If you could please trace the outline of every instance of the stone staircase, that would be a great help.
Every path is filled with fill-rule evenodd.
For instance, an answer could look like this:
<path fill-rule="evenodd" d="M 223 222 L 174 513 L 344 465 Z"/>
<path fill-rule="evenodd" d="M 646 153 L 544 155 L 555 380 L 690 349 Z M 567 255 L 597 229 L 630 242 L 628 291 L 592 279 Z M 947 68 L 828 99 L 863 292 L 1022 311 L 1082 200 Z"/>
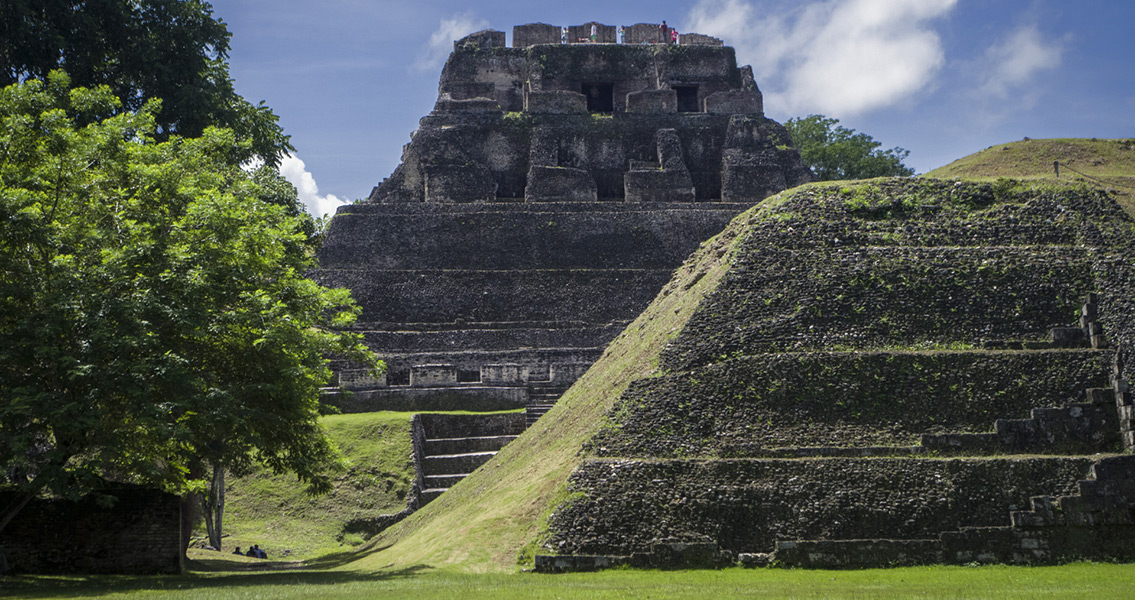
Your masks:
<path fill-rule="evenodd" d="M 566 390 L 568 386 L 549 382 L 533 381 L 528 384 L 528 393 L 529 403 L 526 407 L 526 427 L 530 427 L 553 407 L 559 398 Z"/>
<path fill-rule="evenodd" d="M 843 568 L 885 564 L 895 565 L 989 563 L 1041 564 L 1065 561 L 1071 557 L 1101 560 L 1115 560 L 1130 555 L 1135 546 L 1135 456 L 1109 456 L 1094 463 L 1087 477 L 1077 482 L 1077 493 L 1057 496 L 1035 496 L 1030 499 L 1030 510 L 1010 511 L 1010 525 L 994 527 L 962 527 L 955 531 L 944 531 L 935 539 L 811 540 L 779 541 L 773 554 L 741 554 L 739 563 L 748 566 L 763 566 L 774 560 L 800 567 L 825 568 Z"/>
<path fill-rule="evenodd" d="M 494 456 L 499 450 L 512 441 L 526 428 L 524 413 L 512 413 L 460 415 L 426 414 L 414 415 L 412 422 L 414 457 L 417 474 L 415 486 L 416 509 L 429 503 Z"/>

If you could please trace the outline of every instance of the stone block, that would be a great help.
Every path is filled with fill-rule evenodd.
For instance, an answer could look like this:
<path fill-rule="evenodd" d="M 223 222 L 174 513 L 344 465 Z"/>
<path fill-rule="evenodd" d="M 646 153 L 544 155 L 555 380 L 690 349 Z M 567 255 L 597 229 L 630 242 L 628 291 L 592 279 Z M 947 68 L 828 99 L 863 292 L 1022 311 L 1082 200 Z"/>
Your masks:
<path fill-rule="evenodd" d="M 1087 334 L 1084 329 L 1077 327 L 1056 327 L 1051 330 L 1053 344 L 1057 347 L 1066 348 L 1085 346 L 1088 342 Z"/>
<path fill-rule="evenodd" d="M 481 366 L 481 382 L 487 385 L 519 385 L 524 383 L 527 379 L 527 369 L 518 364 L 492 364 Z"/>
<path fill-rule="evenodd" d="M 607 25 L 596 22 L 589 22 L 584 24 L 571 26 L 568 27 L 568 36 L 567 40 L 569 44 L 582 43 L 590 43 L 591 31 L 593 25 L 595 27 L 596 35 L 595 43 L 607 43 L 612 44 L 616 43 L 617 28 L 615 26 Z"/>
<path fill-rule="evenodd" d="M 627 557 L 620 556 L 575 555 L 563 556 L 536 555 L 534 568 L 538 572 L 544 573 L 565 572 L 592 571 L 604 568 L 611 568 L 627 564 Z"/>
<path fill-rule="evenodd" d="M 410 387 L 441 387 L 457 385 L 457 368 L 451 364 L 438 364 L 434 365 L 416 365 L 411 367 L 410 372 Z"/>
<path fill-rule="evenodd" d="M 439 203 L 491 201 L 495 199 L 497 186 L 486 166 L 476 164 L 470 165 L 436 165 L 423 167 L 425 178 L 425 201 Z"/>
<path fill-rule="evenodd" d="M 681 33 L 679 39 L 679 44 L 686 46 L 723 46 L 724 42 L 720 39 L 707 35 L 695 33 Z"/>
<path fill-rule="evenodd" d="M 531 23 L 533 24 L 518 25 L 513 27 L 513 48 L 520 48 L 541 44 L 561 44 L 561 27 L 544 23 Z"/>
<path fill-rule="evenodd" d="M 687 169 L 684 159 L 680 138 L 675 129 L 659 129 L 655 135 L 655 142 L 659 159 L 659 164 L 663 170 L 671 170 L 686 171 Z"/>
<path fill-rule="evenodd" d="M 451 100 L 467 100 L 476 98 L 495 99 L 495 85 L 491 82 L 468 81 L 447 82 L 442 90 L 442 94 L 448 94 Z"/>
<path fill-rule="evenodd" d="M 489 98 L 478 97 L 463 99 L 459 99 L 440 97 L 436 103 L 434 108 L 435 112 L 444 113 L 501 113 L 502 110 L 497 100 Z"/>
<path fill-rule="evenodd" d="M 590 367 L 591 363 L 553 363 L 550 367 L 550 371 L 549 375 L 552 383 L 561 384 L 569 384 L 574 382 L 586 372 Z"/>
<path fill-rule="evenodd" d="M 363 369 L 348 369 L 338 371 L 339 387 L 346 390 L 367 389 L 387 386 L 387 378 L 385 372 L 376 376 L 372 375 L 370 371 Z"/>
<path fill-rule="evenodd" d="M 777 165 L 759 161 L 749 161 L 731 160 L 727 158 L 722 171 L 722 201 L 732 202 L 763 199 L 777 190 L 784 189 L 786 182 L 784 172 Z"/>
<path fill-rule="evenodd" d="M 1114 399 L 1114 391 L 1108 388 L 1090 388 L 1086 390 L 1087 402 L 1102 405 L 1104 404 L 1111 405 Z"/>
<path fill-rule="evenodd" d="M 526 92 L 524 99 L 524 111 L 539 114 L 587 114 L 586 97 L 581 93 L 562 90 L 533 90 Z"/>
<path fill-rule="evenodd" d="M 669 43 L 669 30 L 664 31 L 659 24 L 651 23 L 638 23 L 625 28 L 625 43 L 629 45 L 632 44 L 660 44 Z"/>
<path fill-rule="evenodd" d="M 454 50 L 457 51 L 468 48 L 478 49 L 497 48 L 502 48 L 506 47 L 506 32 L 487 29 L 470 34 L 454 42 Z"/>
<path fill-rule="evenodd" d="M 677 113 L 677 93 L 671 89 L 659 89 L 657 90 L 645 90 L 626 94 L 626 113 L 656 114 Z"/>
<path fill-rule="evenodd" d="M 761 92 L 754 90 L 731 90 L 713 93 L 705 98 L 705 112 L 713 114 L 763 114 L 763 102 Z"/>
<path fill-rule="evenodd" d="M 526 202 L 597 202 L 597 188 L 594 178 L 585 170 L 567 167 L 533 165 L 529 169 L 525 194 Z"/>
<path fill-rule="evenodd" d="M 696 198 L 695 189 L 688 171 L 680 170 L 670 170 L 658 168 L 652 170 L 630 171 L 624 174 L 624 189 L 626 202 L 693 202 Z"/>

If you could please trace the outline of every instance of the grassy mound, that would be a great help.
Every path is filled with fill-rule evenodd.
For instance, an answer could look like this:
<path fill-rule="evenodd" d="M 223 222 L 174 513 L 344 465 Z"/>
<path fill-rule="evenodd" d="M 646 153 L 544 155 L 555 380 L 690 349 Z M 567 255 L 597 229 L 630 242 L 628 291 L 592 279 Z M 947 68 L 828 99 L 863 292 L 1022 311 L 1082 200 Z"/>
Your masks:
<path fill-rule="evenodd" d="M 1128 212 L 1135 216 L 1135 139 L 1079 139 L 1075 138 L 1037 139 L 1024 140 L 993 146 L 926 173 L 923 177 L 941 179 L 961 179 L 990 181 L 1002 178 L 1080 181 L 1111 189 Z M 1053 165 L 1058 160 L 1061 166 L 1058 178 Z"/>
<path fill-rule="evenodd" d="M 223 553 L 231 552 L 236 545 L 243 549 L 257 543 L 274 559 L 287 557 L 301 559 L 341 550 L 346 546 L 361 544 L 365 539 L 357 534 L 344 533 L 344 526 L 353 520 L 402 511 L 413 477 L 410 436 L 410 419 L 413 413 L 378 412 L 324 417 L 324 422 L 331 436 L 351 465 L 338 476 L 333 490 L 325 496 L 310 497 L 291 475 L 276 475 L 260 470 L 239 478 L 229 478 L 226 495 L 225 542 Z"/>

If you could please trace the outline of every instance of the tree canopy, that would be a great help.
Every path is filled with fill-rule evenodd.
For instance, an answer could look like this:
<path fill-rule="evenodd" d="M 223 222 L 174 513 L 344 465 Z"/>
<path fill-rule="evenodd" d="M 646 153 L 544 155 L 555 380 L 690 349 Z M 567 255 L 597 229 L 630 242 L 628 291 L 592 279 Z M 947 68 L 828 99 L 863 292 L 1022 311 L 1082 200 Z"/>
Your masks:
<path fill-rule="evenodd" d="M 334 353 L 381 369 L 358 335 L 344 331 L 360 311 L 345 289 L 326 289 L 304 276 L 314 261 L 306 229 L 311 221 L 277 200 L 284 183 L 271 165 L 251 174 L 234 163 L 232 155 L 249 149 L 231 130 L 206 127 L 199 138 L 155 139 L 157 100 L 127 111 L 109 87 L 72 88 L 66 75 L 56 71 L 44 81 L 34 79 L 0 89 L 0 385 L 0 478 L 31 496 L 44 490 L 74 499 L 109 479 L 158 485 L 175 492 L 202 487 L 203 464 L 223 464 L 238 470 L 256 461 L 278 472 L 293 472 L 314 489 L 326 489 L 338 456 L 318 421 L 318 391 L 330 377 L 326 356 Z M 15 513 L 10 506 L 0 518 L 0 531 Z"/>
<path fill-rule="evenodd" d="M 251 141 L 242 151 L 274 165 L 292 147 L 274 115 L 263 103 L 252 105 L 235 92 L 226 61 L 231 37 L 224 22 L 213 18 L 210 3 L 199 0 L 6 0 L 0 4 L 0 87 L 32 78 L 44 80 L 49 72 L 60 68 L 68 73 L 76 87 L 109 86 L 112 93 L 122 101 L 121 110 L 138 111 L 148 100 L 163 99 L 163 110 L 154 115 L 154 137 L 160 140 L 175 135 L 198 138 L 209 125 L 231 128 L 238 138 Z"/>
<path fill-rule="evenodd" d="M 795 146 L 800 150 L 805 163 L 821 181 L 828 180 L 859 179 L 887 176 L 913 176 L 914 170 L 905 166 L 903 162 L 910 152 L 900 147 L 885 150 L 870 136 L 838 125 L 838 119 L 813 114 L 807 117 L 790 119 L 784 124 Z"/>

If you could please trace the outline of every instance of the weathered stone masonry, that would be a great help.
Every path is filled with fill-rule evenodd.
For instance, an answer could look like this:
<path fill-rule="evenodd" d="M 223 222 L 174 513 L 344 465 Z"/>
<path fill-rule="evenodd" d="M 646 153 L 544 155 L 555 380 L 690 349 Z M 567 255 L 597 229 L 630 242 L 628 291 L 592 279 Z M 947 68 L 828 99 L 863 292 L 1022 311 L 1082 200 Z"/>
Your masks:
<path fill-rule="evenodd" d="M 389 366 L 388 374 L 376 380 L 344 363 L 336 365 L 340 387 L 353 394 L 328 394 L 327 400 L 346 412 L 377 410 L 526 410 L 528 423 L 539 417 L 599 356 L 604 346 L 649 303 L 687 256 L 754 201 L 811 178 L 782 126 L 763 116 L 761 96 L 747 67 L 738 67 L 733 50 L 706 36 L 687 35 L 679 45 L 661 44 L 666 34 L 656 25 L 640 24 L 626 28 L 626 44 L 616 44 L 616 28 L 596 23 L 597 43 L 579 43 L 592 29 L 589 23 L 571 27 L 563 45 L 560 26 L 534 24 L 515 27 L 513 47 L 506 47 L 504 32 L 484 31 L 457 41 L 440 79 L 438 101 L 404 149 L 401 165 L 363 203 L 341 208 L 332 221 L 320 257 L 322 283 L 350 288 L 364 310 L 357 327 Z M 457 478 L 419 476 L 419 497 L 426 502 Z M 469 442 L 469 454 L 485 455 L 477 442 Z"/>
<path fill-rule="evenodd" d="M 538 24 L 516 27 L 513 48 L 505 47 L 503 32 L 485 31 L 459 41 L 442 74 L 437 103 L 404 150 L 402 163 L 363 203 L 339 209 L 320 256 L 322 282 L 351 288 L 364 310 L 359 327 L 391 366 L 385 380 L 371 380 L 340 364 L 340 384 L 355 391 L 353 398 L 332 400 L 346 410 L 441 408 L 487 410 L 522 407 L 531 402 L 533 385 L 564 389 L 596 358 L 604 345 L 646 305 L 687 255 L 751 203 L 810 177 L 782 127 L 763 116 L 759 92 L 748 68 L 738 68 L 732 50 L 702 36 L 680 45 L 640 44 L 657 25 L 628 27 L 628 44 L 560 42 L 560 27 Z M 601 42 L 613 42 L 615 28 L 599 25 Z"/>
<path fill-rule="evenodd" d="M 661 566 L 777 563 L 817 567 L 855 567 L 900 564 L 992 562 L 1043 563 L 1081 559 L 1131 560 L 1135 555 L 1135 456 L 1116 454 L 1133 450 L 1131 395 L 1127 381 L 1135 288 L 1129 252 L 1135 241 L 1135 223 L 1106 194 L 1084 190 L 1007 192 L 987 185 L 915 180 L 877 181 L 801 188 L 752 213 L 729 271 L 659 358 L 666 373 L 633 383 L 612 408 L 609 421 L 587 444 L 592 456 L 571 477 L 572 500 L 559 507 L 549 522 L 548 556 L 537 557 L 539 570 L 584 569 L 618 565 Z"/>
<path fill-rule="evenodd" d="M 12 573 L 67 574 L 77 573 L 138 574 L 175 574 L 181 571 L 181 498 L 155 490 L 127 486 L 107 489 L 99 497 L 93 494 L 78 501 L 36 499 L 21 510 L 19 517 L 10 523 L 0 538 L 0 551 Z M 10 494 L 0 494 L 0 506 L 9 504 Z"/>

